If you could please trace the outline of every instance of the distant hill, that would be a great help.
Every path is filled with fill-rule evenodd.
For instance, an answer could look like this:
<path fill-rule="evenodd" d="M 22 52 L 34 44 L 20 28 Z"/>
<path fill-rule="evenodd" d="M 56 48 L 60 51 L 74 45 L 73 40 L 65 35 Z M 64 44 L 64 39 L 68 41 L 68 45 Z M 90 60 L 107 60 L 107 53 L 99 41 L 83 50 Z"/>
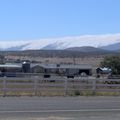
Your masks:
<path fill-rule="evenodd" d="M 112 51 L 120 51 L 120 43 L 115 43 L 117 44 L 113 44 L 105 46 L 100 47 L 100 49 L 102 49 Z"/>
<path fill-rule="evenodd" d="M 102 48 L 97 48 L 89 46 L 85 46 L 81 47 L 73 47 L 65 49 L 65 50 L 72 51 L 86 52 L 90 52 L 88 53 L 92 52 L 96 53 L 94 52 L 98 53 L 97 52 L 101 53 L 99 52 L 104 53 L 108 53 L 109 51 L 101 49 Z"/>
<path fill-rule="evenodd" d="M 85 56 L 89 57 L 87 56 L 91 56 L 98 55 L 96 56 L 101 55 L 103 55 L 116 54 L 115 52 L 110 52 L 103 50 L 95 48 L 87 47 L 85 50 L 85 47 L 83 51 L 83 48 L 80 52 L 81 47 L 78 51 L 78 49 L 72 50 L 69 48 L 70 49 L 60 50 L 33 50 L 17 51 L 2 51 L 1 53 L 6 56 L 8 55 L 15 56 L 24 56 L 39 57 L 44 57 L 42 58 L 51 57 L 60 57 L 62 58 L 67 57 L 71 58 L 72 57 L 81 57 Z M 117 55 L 118 54 L 119 54 L 118 52 Z"/>

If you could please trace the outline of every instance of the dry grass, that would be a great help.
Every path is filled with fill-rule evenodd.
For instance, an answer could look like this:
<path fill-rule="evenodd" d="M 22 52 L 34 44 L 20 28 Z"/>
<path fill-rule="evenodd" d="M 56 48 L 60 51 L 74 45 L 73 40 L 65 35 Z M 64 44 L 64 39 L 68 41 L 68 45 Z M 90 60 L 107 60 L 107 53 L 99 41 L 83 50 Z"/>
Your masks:
<path fill-rule="evenodd" d="M 59 57 L 48 58 L 38 57 L 40 56 L 36 57 L 22 56 L 6 56 L 7 59 L 13 59 L 14 57 L 14 60 L 20 59 L 21 60 L 25 60 L 25 59 L 33 61 L 37 61 L 41 63 L 47 63 L 45 62 L 50 63 L 61 64 L 59 63 L 63 64 L 61 63 L 66 64 L 64 63 L 69 64 L 73 64 L 74 62 L 75 59 L 75 63 L 78 64 L 90 64 L 96 67 L 97 66 L 98 66 L 103 59 L 103 57 L 101 56 L 93 56 L 89 57 L 91 56 L 87 57 L 89 56 L 84 57 L 72 58 L 74 59 L 70 58 L 57 58 Z"/>

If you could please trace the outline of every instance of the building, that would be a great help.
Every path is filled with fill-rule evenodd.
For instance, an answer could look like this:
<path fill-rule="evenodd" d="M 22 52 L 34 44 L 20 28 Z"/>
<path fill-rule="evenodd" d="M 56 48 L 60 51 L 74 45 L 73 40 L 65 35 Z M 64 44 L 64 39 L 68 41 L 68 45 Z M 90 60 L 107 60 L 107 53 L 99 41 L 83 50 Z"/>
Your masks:
<path fill-rule="evenodd" d="M 15 73 L 21 73 L 19 72 L 28 73 L 41 73 L 45 75 L 49 75 L 54 74 L 64 76 L 69 76 L 67 77 L 73 76 L 71 77 L 78 76 L 88 76 L 92 75 L 92 66 L 90 65 L 86 65 L 74 64 L 76 65 L 72 64 L 31 64 L 30 66 L 30 63 L 24 63 L 20 64 L 1 64 L 0 66 L 0 70 L 1 76 L 11 76 L 9 75 L 13 76 L 18 75 Z"/>
<path fill-rule="evenodd" d="M 73 65 L 75 64 L 38 64 L 31 67 L 31 72 L 40 73 L 53 74 L 51 73 L 56 74 L 69 76 L 70 75 L 76 76 L 79 75 L 77 76 L 84 75 L 88 75 L 86 76 L 91 75 L 92 75 L 92 67 L 91 65 L 81 64 L 83 65 L 77 64 Z"/>
<path fill-rule="evenodd" d="M 97 74 L 109 74 L 113 71 L 110 69 L 105 67 L 103 68 L 97 68 L 96 71 Z"/>
<path fill-rule="evenodd" d="M 103 68 L 98 68 L 96 69 L 97 77 L 96 75 L 97 78 L 104 77 L 109 77 L 107 76 L 111 75 L 112 71 L 111 69 L 105 67 Z"/>
<path fill-rule="evenodd" d="M 21 65 L 11 64 L 0 64 L 0 71 L 3 72 L 21 72 L 22 68 L 21 70 Z"/>
<path fill-rule="evenodd" d="M 15 76 L 15 73 L 22 72 L 22 68 L 21 65 L 11 64 L 0 64 L 0 75 L 1 77 L 6 76 L 11 77 Z"/>

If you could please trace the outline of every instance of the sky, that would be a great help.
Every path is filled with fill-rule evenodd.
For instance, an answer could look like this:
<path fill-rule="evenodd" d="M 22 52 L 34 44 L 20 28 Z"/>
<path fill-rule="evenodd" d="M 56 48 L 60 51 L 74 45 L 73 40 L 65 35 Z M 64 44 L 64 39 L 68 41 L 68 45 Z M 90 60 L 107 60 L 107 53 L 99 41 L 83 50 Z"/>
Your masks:
<path fill-rule="evenodd" d="M 8 40 L 6 41 L 14 40 L 33 40 L 47 38 L 52 38 L 70 36 L 91 35 L 107 34 L 111 34 L 120 33 L 120 0 L 0 0 L 0 41 L 3 41 Z"/>

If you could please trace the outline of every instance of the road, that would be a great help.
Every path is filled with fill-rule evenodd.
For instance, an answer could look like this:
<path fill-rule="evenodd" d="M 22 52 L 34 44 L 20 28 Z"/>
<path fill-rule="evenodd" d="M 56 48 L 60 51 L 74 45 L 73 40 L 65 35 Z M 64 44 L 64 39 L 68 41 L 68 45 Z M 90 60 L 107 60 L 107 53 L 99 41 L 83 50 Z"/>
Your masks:
<path fill-rule="evenodd" d="M 120 97 L 0 97 L 0 120 L 89 120 L 114 120 L 119 120 L 120 118 Z"/>

